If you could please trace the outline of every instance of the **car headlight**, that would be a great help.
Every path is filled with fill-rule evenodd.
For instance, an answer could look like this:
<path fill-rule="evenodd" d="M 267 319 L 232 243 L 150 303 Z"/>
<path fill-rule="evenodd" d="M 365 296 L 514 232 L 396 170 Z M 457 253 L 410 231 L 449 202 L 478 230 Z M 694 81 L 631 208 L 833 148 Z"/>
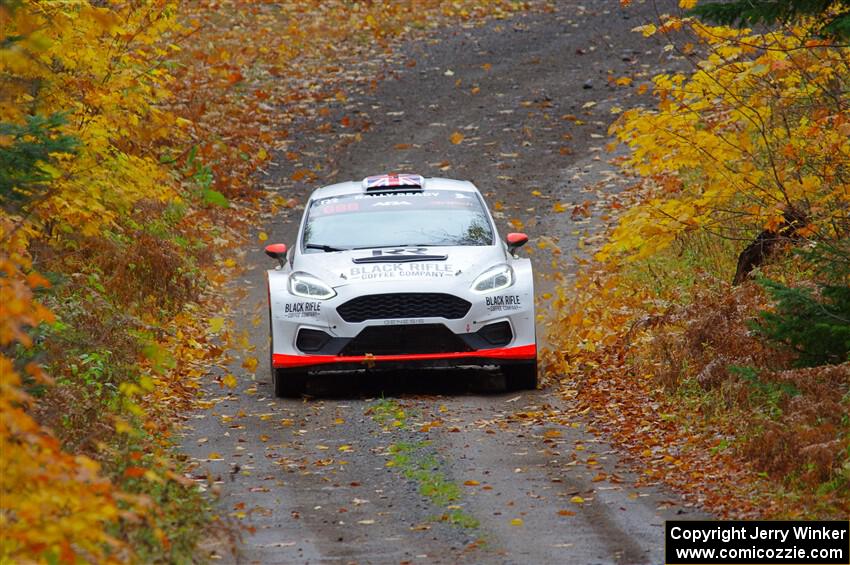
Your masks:
<path fill-rule="evenodd" d="M 472 284 L 471 291 L 478 293 L 488 293 L 510 287 L 514 282 L 514 273 L 512 268 L 506 264 L 502 264 L 489 269 L 476 278 Z"/>
<path fill-rule="evenodd" d="M 289 292 L 294 295 L 299 297 L 323 300 L 329 299 L 336 296 L 336 292 L 328 285 L 321 280 L 313 276 L 303 272 L 297 272 L 290 275 L 288 285 Z"/>

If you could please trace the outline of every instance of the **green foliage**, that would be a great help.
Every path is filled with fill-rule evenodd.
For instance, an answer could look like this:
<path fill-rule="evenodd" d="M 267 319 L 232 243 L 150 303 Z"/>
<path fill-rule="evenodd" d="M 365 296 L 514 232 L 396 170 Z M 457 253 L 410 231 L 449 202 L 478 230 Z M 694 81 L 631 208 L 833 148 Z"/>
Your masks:
<path fill-rule="evenodd" d="M 113 369 L 117 364 L 113 358 L 112 352 L 108 350 L 94 350 L 81 353 L 69 363 L 68 367 L 70 375 L 62 377 L 59 382 L 65 384 L 72 382 L 78 383 L 87 395 L 92 395 L 109 406 L 119 398 L 119 392 L 117 384 L 118 378 L 113 374 Z"/>
<path fill-rule="evenodd" d="M 418 485 L 420 494 L 429 499 L 435 506 L 446 507 L 447 512 L 440 516 L 435 518 L 436 521 L 445 521 L 453 525 L 464 528 L 476 528 L 480 525 L 477 519 L 458 508 L 451 508 L 464 497 L 460 486 L 447 477 L 441 470 L 440 461 L 432 454 L 426 454 L 425 449 L 430 446 L 430 441 L 414 442 L 400 442 L 391 445 L 388 450 L 391 455 L 390 466 L 401 471 L 406 478 L 413 481 Z M 377 420 L 376 415 L 372 418 Z"/>
<path fill-rule="evenodd" d="M 383 427 L 394 427 L 405 430 L 406 426 L 407 415 L 402 407 L 394 399 L 389 399 L 381 398 L 374 406 L 372 412 L 372 417 L 377 423 Z"/>
<path fill-rule="evenodd" d="M 819 30 L 821 35 L 842 39 L 850 38 L 850 3 L 846 0 L 737 0 L 730 2 L 711 2 L 697 5 L 689 13 L 716 24 L 743 27 L 747 27 L 759 24 L 772 25 L 778 23 L 790 23 L 806 17 L 816 18 L 820 21 Z"/>
<path fill-rule="evenodd" d="M 845 239 L 834 241 L 820 241 L 810 247 L 797 251 L 795 256 L 811 266 L 818 279 L 845 286 L 850 282 L 850 240 Z"/>
<path fill-rule="evenodd" d="M 47 188 L 46 184 L 60 173 L 50 164 L 55 160 L 55 154 L 73 154 L 78 146 L 78 141 L 75 137 L 62 134 L 59 130 L 66 122 L 65 115 L 56 113 L 48 117 L 35 115 L 27 117 L 24 124 L 0 123 L 0 205 L 8 209 L 38 196 Z"/>
<path fill-rule="evenodd" d="M 229 207 L 229 201 L 222 193 L 212 188 L 215 178 L 212 167 L 201 162 L 197 155 L 197 146 L 193 146 L 189 152 L 186 159 L 186 163 L 182 170 L 182 174 L 192 182 L 197 188 L 197 195 L 204 204 L 214 206 L 225 208 Z"/>
<path fill-rule="evenodd" d="M 142 563 L 196 563 L 199 559 L 197 544 L 212 518 L 211 501 L 193 484 L 173 480 L 151 479 L 144 477 L 131 478 L 127 476 L 127 469 L 139 468 L 160 471 L 158 457 L 150 454 L 139 457 L 154 438 L 143 433 L 143 441 L 129 442 L 114 453 L 115 466 L 109 470 L 115 482 L 121 484 L 123 491 L 147 497 L 158 509 L 142 527 L 129 527 L 125 524 L 114 524 L 111 534 L 118 536 L 128 536 Z M 167 452 L 176 466 L 173 473 L 182 473 L 186 471 L 185 466 L 177 461 L 176 454 L 171 447 Z"/>
<path fill-rule="evenodd" d="M 750 386 L 750 400 L 754 405 L 762 407 L 768 417 L 777 419 L 783 414 L 782 403 L 785 398 L 800 395 L 799 390 L 790 383 L 778 383 L 765 381 L 760 378 L 757 370 L 753 367 L 730 365 L 728 369 L 730 373 L 741 377 Z"/>
<path fill-rule="evenodd" d="M 795 288 L 767 279 L 759 279 L 760 283 L 777 303 L 775 312 L 764 311 L 760 313 L 760 321 L 753 324 L 753 329 L 775 343 L 792 347 L 798 355 L 797 366 L 808 367 L 842 363 L 848 360 L 850 352 L 850 287 L 845 285 L 821 284 L 817 293 L 807 288 Z"/>

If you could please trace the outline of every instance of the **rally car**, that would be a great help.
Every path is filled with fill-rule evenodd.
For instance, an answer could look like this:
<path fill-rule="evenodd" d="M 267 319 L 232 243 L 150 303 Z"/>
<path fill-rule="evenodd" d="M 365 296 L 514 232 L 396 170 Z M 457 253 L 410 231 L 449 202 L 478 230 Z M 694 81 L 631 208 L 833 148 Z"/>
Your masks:
<path fill-rule="evenodd" d="M 280 264 L 268 274 L 272 377 L 276 396 L 293 396 L 302 392 L 308 375 L 315 372 L 430 367 L 499 366 L 509 389 L 531 389 L 537 386 L 537 360 L 533 276 L 530 260 L 516 256 L 516 250 L 529 240 L 524 233 L 509 233 L 502 242 L 479 190 L 471 182 L 409 174 L 391 174 L 368 177 L 360 182 L 344 182 L 318 189 L 308 198 L 295 245 L 271 244 L 264 251 Z"/>

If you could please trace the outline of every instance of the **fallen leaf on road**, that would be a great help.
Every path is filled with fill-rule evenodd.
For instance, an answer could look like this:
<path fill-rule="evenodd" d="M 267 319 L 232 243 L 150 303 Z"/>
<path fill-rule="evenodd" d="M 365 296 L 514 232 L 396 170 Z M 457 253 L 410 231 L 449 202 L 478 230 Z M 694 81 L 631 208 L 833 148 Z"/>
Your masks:
<path fill-rule="evenodd" d="M 464 135 L 461 133 L 456 131 L 452 135 L 451 133 L 450 139 L 451 143 L 456 145 L 461 143 L 464 139 Z"/>
<path fill-rule="evenodd" d="M 213 317 L 215 318 L 210 318 L 209 323 L 209 328 L 210 332 L 214 334 L 220 332 L 223 328 L 225 322 L 224 318 L 220 317 Z"/>

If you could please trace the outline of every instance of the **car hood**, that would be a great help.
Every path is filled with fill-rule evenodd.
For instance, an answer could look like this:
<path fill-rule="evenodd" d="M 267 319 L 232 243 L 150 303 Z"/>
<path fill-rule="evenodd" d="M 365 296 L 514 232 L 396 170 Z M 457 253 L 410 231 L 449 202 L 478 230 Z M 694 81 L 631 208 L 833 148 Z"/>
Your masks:
<path fill-rule="evenodd" d="M 408 247 L 356 250 L 322 253 L 297 254 L 293 262 L 293 270 L 306 272 L 323 280 L 334 288 L 352 284 L 411 281 L 440 286 L 454 286 L 460 283 L 470 283 L 486 269 L 496 264 L 504 263 L 507 259 L 504 249 L 498 245 L 488 246 L 427 247 Z"/>

